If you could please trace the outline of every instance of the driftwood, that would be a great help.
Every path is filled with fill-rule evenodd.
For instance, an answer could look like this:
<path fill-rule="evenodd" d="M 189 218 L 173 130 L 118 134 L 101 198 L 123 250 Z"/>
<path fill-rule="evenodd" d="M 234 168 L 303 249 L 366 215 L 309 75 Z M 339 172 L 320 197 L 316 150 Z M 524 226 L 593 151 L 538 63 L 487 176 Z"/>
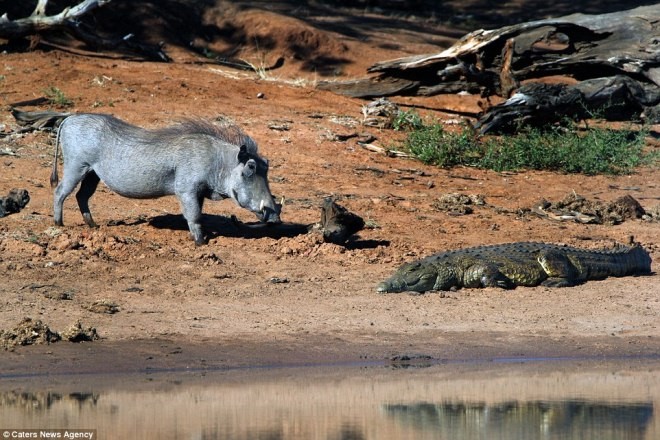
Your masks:
<path fill-rule="evenodd" d="M 478 30 L 464 36 L 453 46 L 439 53 L 415 56 L 377 63 L 367 70 L 376 76 L 355 81 L 339 83 L 320 83 L 318 87 L 351 96 L 367 98 L 397 95 L 427 96 L 465 91 L 485 96 L 498 95 L 512 100 L 495 110 L 496 115 L 486 112 L 478 122 L 482 132 L 510 130 L 512 116 L 521 111 L 527 122 L 546 119 L 538 113 L 546 113 L 549 119 L 566 114 L 578 117 L 595 110 L 615 108 L 608 117 L 612 119 L 642 114 L 652 122 L 658 121 L 660 98 L 660 4 L 602 15 L 575 14 L 564 17 L 534 21 L 492 30 Z M 533 88 L 522 89 L 520 84 L 555 75 L 568 76 L 578 81 L 576 85 L 561 85 L 553 89 Z M 568 106 L 568 113 L 561 109 Z"/>
<path fill-rule="evenodd" d="M 75 6 L 66 8 L 59 13 L 51 16 L 46 16 L 46 7 L 49 0 L 38 0 L 38 3 L 30 16 L 13 20 L 9 19 L 7 12 L 0 16 L 0 37 L 7 40 L 32 36 L 40 37 L 34 40 L 32 44 L 44 43 L 43 39 L 45 34 L 52 31 L 62 31 L 83 42 L 95 50 L 112 50 L 132 52 L 151 60 L 169 62 L 171 60 L 160 47 L 142 43 L 135 41 L 133 33 L 121 37 L 105 38 L 96 34 L 92 28 L 84 23 L 81 18 L 96 8 L 111 2 L 111 0 L 85 0 Z M 48 43 L 52 46 L 60 47 L 56 44 Z"/>
<path fill-rule="evenodd" d="M 656 123 L 660 118 L 660 89 L 623 75 L 585 80 L 575 85 L 557 84 L 531 83 L 523 85 L 505 102 L 487 109 L 479 118 L 475 126 L 482 134 L 493 132 L 506 133 L 514 132 L 521 125 L 541 126 L 561 121 L 566 118 L 577 120 L 593 117 L 603 118 L 607 120 L 630 120 L 641 117 L 650 123 Z"/>
<path fill-rule="evenodd" d="M 12 107 L 11 111 L 18 124 L 25 127 L 30 127 L 35 130 L 40 130 L 46 128 L 57 128 L 63 119 L 64 119 L 72 114 L 68 113 L 49 111 L 36 111 L 32 112 L 28 111 L 22 111 Z"/>
<path fill-rule="evenodd" d="M 391 149 L 387 149 L 373 144 L 367 143 L 362 143 L 358 142 L 358 145 L 365 149 L 369 151 L 380 153 L 385 155 L 389 157 L 410 157 L 410 154 L 406 153 L 402 151 Z"/>
<path fill-rule="evenodd" d="M 38 4 L 30 16 L 22 19 L 10 20 L 5 12 L 0 18 L 0 37 L 5 38 L 14 38 L 37 34 L 46 30 L 58 29 L 65 29 L 78 19 L 92 10 L 109 2 L 112 0 L 86 0 L 79 4 L 71 8 L 66 8 L 58 14 L 51 16 L 46 16 L 45 12 L 48 0 L 38 0 Z"/>
<path fill-rule="evenodd" d="M 28 111 L 22 111 L 12 107 L 11 111 L 18 124 L 22 127 L 7 133 L 0 133 L 0 137 L 11 135 L 17 133 L 22 133 L 41 130 L 53 130 L 57 129 L 62 121 L 72 113 L 65 113 L 49 111 L 36 111 L 32 112 Z M 11 106 L 18 105 L 23 103 L 18 103 Z"/>

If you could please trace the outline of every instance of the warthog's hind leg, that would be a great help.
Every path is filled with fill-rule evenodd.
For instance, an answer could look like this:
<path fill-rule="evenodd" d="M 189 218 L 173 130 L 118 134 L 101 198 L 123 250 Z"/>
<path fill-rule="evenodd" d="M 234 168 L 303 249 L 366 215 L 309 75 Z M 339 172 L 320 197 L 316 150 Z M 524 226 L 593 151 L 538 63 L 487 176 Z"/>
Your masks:
<path fill-rule="evenodd" d="M 57 186 L 54 191 L 53 212 L 54 210 L 54 223 L 58 226 L 63 226 L 63 204 L 65 200 L 73 191 L 79 182 L 82 180 L 83 176 L 79 176 L 73 177 L 71 172 L 65 169 L 65 173 L 64 177 Z"/>
<path fill-rule="evenodd" d="M 191 236 L 194 240 L 196 245 L 202 245 L 206 244 L 201 224 L 203 197 L 195 193 L 185 193 L 181 194 L 176 194 L 182 207 L 182 212 L 184 217 L 187 221 Z"/>
<path fill-rule="evenodd" d="M 89 200 L 96 190 L 100 179 L 94 171 L 90 171 L 82 180 L 80 188 L 76 194 L 76 197 L 79 207 L 81 213 L 85 222 L 88 226 L 93 228 L 97 226 L 92 217 L 89 207 Z"/>

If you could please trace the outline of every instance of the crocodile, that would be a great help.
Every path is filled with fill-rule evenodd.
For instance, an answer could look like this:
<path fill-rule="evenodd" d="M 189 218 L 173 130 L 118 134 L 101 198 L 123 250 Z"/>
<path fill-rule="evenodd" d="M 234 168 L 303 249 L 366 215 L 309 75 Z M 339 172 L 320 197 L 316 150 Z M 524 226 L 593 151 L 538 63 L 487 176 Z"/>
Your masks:
<path fill-rule="evenodd" d="M 388 279 L 376 286 L 379 293 L 390 293 L 408 291 L 418 292 L 455 290 L 459 288 L 496 287 L 511 289 L 517 286 L 528 286 L 569 287 L 591 280 L 603 279 L 609 276 L 617 277 L 651 273 L 651 259 L 649 253 L 639 244 L 628 246 L 619 245 L 610 249 L 591 250 L 561 245 L 538 242 L 516 242 L 459 249 L 438 253 L 416 261 L 404 264 Z"/>

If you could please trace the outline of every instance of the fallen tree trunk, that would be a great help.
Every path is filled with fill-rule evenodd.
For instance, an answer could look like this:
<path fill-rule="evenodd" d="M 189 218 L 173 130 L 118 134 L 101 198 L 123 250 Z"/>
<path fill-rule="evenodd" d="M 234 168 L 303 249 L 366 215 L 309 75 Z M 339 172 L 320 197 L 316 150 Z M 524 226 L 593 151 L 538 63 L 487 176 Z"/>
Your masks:
<path fill-rule="evenodd" d="M 588 86 L 593 102 L 584 99 L 586 95 L 579 88 L 564 93 L 568 95 L 582 94 L 582 104 L 590 110 L 592 104 L 607 105 L 608 89 L 619 94 L 626 88 L 626 105 L 632 104 L 638 114 L 656 115 L 660 97 L 660 4 L 624 11 L 599 15 L 574 14 L 564 17 L 534 21 L 492 30 L 478 30 L 466 35 L 451 47 L 439 53 L 415 56 L 377 63 L 367 70 L 377 76 L 347 83 L 320 83 L 320 88 L 352 96 L 365 98 L 398 95 L 417 95 L 424 96 L 463 91 L 489 96 L 494 94 L 507 98 L 524 82 L 549 76 L 564 75 L 579 81 L 596 80 L 602 85 L 615 84 L 609 88 L 605 85 L 596 93 Z M 511 111 L 513 103 L 509 103 L 506 111 Z M 551 103 L 541 107 L 546 111 Z M 560 98 L 556 105 L 564 105 Z M 560 107 L 553 108 L 561 113 Z M 517 99 L 516 105 L 523 104 Z"/>
<path fill-rule="evenodd" d="M 14 38 L 37 34 L 46 30 L 61 29 L 65 30 L 76 20 L 96 8 L 110 2 L 112 0 L 86 0 L 79 4 L 71 8 L 66 8 L 58 14 L 51 16 L 45 16 L 45 9 L 49 0 L 39 0 L 37 5 L 31 15 L 25 18 L 10 20 L 5 12 L 0 18 L 0 38 Z"/>
<path fill-rule="evenodd" d="M 641 118 L 652 123 L 660 120 L 660 89 L 641 84 L 627 76 L 618 75 L 611 77 L 588 79 L 574 85 L 558 84 L 531 83 L 523 85 L 506 102 L 491 107 L 480 115 L 475 126 L 481 134 L 494 133 L 512 133 L 523 125 L 542 126 L 568 119 L 577 120 L 595 118 L 616 121 L 632 120 Z"/>
<path fill-rule="evenodd" d="M 30 16 L 13 20 L 9 19 L 7 12 L 0 16 L 0 37 L 8 40 L 32 36 L 43 36 L 46 32 L 57 31 L 62 31 L 83 42 L 95 50 L 113 50 L 134 52 L 150 60 L 169 62 L 171 60 L 160 47 L 136 42 L 133 35 L 129 34 L 122 37 L 104 38 L 96 34 L 90 27 L 85 25 L 81 19 L 85 15 L 97 8 L 111 2 L 113 0 L 85 0 L 75 6 L 66 8 L 58 14 L 47 16 L 45 11 L 49 0 L 38 0 L 37 5 Z M 39 40 L 35 40 L 38 45 Z"/>

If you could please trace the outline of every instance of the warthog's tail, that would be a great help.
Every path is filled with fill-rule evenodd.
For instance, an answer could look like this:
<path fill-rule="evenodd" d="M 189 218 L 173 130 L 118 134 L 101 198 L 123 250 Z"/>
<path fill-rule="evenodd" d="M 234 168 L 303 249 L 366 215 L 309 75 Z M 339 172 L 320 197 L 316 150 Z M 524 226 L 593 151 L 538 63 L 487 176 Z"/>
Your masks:
<path fill-rule="evenodd" d="M 60 140 L 60 136 L 61 130 L 64 124 L 65 120 L 63 120 L 60 124 L 56 135 L 54 156 L 52 170 L 50 178 L 50 183 L 51 189 L 58 185 L 59 179 L 57 169 Z"/>

